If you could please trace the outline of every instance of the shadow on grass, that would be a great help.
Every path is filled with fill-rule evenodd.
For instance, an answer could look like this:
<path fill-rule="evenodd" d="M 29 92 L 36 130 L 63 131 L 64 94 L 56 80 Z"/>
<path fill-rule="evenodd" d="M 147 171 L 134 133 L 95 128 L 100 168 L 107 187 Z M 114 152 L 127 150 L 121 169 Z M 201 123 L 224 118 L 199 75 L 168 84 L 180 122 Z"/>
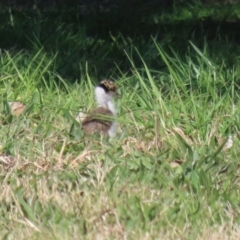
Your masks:
<path fill-rule="evenodd" d="M 2 21 L 0 28 L 0 48 L 14 54 L 21 50 L 30 55 L 38 52 L 41 47 L 46 54 L 53 56 L 58 53 L 51 70 L 56 72 L 69 82 L 73 82 L 81 78 L 87 73 L 91 76 L 97 78 L 102 78 L 109 77 L 116 78 L 120 71 L 127 73 L 131 72 L 129 61 L 127 55 L 133 60 L 137 68 L 142 68 L 142 63 L 135 49 L 136 48 L 150 69 L 156 69 L 161 71 L 165 71 L 166 67 L 159 55 L 153 42 L 152 38 L 158 42 L 166 52 L 176 52 L 184 57 L 189 48 L 189 39 L 201 49 L 203 48 L 206 41 L 214 54 L 225 57 L 225 64 L 231 65 L 235 58 L 231 55 L 225 53 L 231 52 L 237 55 L 240 50 L 238 46 L 240 37 L 239 26 L 239 22 L 234 20 L 231 22 L 221 19 L 214 20 L 210 17 L 199 19 L 199 15 L 194 18 L 195 11 L 193 7 L 191 11 L 192 19 L 182 19 L 178 21 L 176 17 L 179 13 L 177 9 L 165 8 L 161 4 L 139 5 L 135 5 L 131 6 L 123 1 L 123 4 L 119 6 L 114 5 L 109 8 L 104 8 L 84 6 L 75 4 L 65 6 L 60 4 L 56 7 L 47 9 L 41 6 L 32 8 L 7 7 L 0 9 L 0 14 Z M 171 19 L 175 16 L 175 20 Z M 224 50 L 222 46 L 226 47 Z"/>

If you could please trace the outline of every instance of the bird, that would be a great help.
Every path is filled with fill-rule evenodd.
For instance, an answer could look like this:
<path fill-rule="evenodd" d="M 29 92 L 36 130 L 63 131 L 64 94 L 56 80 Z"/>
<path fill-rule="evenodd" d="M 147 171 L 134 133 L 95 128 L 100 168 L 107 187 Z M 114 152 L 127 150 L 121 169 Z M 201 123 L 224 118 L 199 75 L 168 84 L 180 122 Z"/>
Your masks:
<path fill-rule="evenodd" d="M 97 107 L 88 114 L 86 116 L 82 121 L 82 127 L 84 134 L 88 135 L 96 133 L 101 133 L 99 134 L 107 135 L 111 138 L 115 137 L 117 132 L 117 123 L 113 119 L 117 114 L 117 110 L 114 103 L 114 97 L 118 95 L 117 88 L 116 84 L 113 81 L 104 79 L 100 82 L 98 86 L 96 86 L 94 91 L 95 95 L 95 99 L 97 103 Z"/>

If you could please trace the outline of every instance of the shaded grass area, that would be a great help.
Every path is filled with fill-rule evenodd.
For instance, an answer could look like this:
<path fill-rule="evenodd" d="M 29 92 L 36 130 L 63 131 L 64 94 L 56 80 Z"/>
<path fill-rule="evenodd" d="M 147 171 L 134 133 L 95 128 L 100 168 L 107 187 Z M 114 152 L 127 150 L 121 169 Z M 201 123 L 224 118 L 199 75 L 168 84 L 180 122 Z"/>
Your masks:
<path fill-rule="evenodd" d="M 166 70 L 165 66 L 155 49 L 152 38 L 158 42 L 168 52 L 174 51 L 184 56 L 188 49 L 190 40 L 203 51 L 205 41 L 207 41 L 214 59 L 220 58 L 220 65 L 222 60 L 218 50 L 223 46 L 223 50 L 230 54 L 223 52 L 225 64 L 231 65 L 239 54 L 239 5 L 228 5 L 223 7 L 222 5 L 206 6 L 196 2 L 194 5 L 182 4 L 175 4 L 172 9 L 165 9 L 160 6 L 152 7 L 128 7 L 123 4 L 115 8 L 106 9 L 88 8 L 78 5 L 67 8 L 63 5 L 50 10 L 39 7 L 34 9 L 2 8 L 1 12 L 2 24 L 0 28 L 1 39 L 0 44 L 2 51 L 7 50 L 14 54 L 22 49 L 27 56 L 35 55 L 40 49 L 51 58 L 57 54 L 58 56 L 54 61 L 54 70 L 67 80 L 73 82 L 85 76 L 86 70 L 91 77 L 101 78 L 107 75 L 117 79 L 118 68 L 125 73 L 131 72 L 126 53 L 133 58 L 137 67 L 141 67 L 141 63 L 134 49 L 136 47 L 145 61 L 151 69 L 157 69 Z"/>
<path fill-rule="evenodd" d="M 238 239 L 239 233 L 239 81 L 239 46 L 233 33 L 228 40 L 221 35 L 210 37 L 204 26 L 200 34 L 194 22 L 181 24 L 165 23 L 149 32 L 128 34 L 110 32 L 106 25 L 106 33 L 95 32 L 96 28 L 91 28 L 75 15 L 63 14 L 56 17 L 57 12 L 15 12 L 6 9 L 2 12 L 6 24 L 1 26 L 2 37 L 0 75 L 1 117 L 0 136 L 1 150 L 0 161 L 1 201 L 0 230 L 2 238 L 35 239 L 133 239 Z M 74 120 L 79 111 L 85 112 L 94 107 L 93 88 L 99 77 L 110 77 L 117 81 L 122 98 L 116 102 L 119 109 L 118 121 L 120 125 L 117 139 L 110 140 L 95 136 L 88 139 L 84 138 L 79 123 Z M 10 115 L 5 104 L 10 101 L 20 101 L 27 105 L 25 112 L 18 118 Z M 167 21 L 167 16 L 157 19 L 156 21 Z M 196 24 L 201 30 L 202 22 Z"/>

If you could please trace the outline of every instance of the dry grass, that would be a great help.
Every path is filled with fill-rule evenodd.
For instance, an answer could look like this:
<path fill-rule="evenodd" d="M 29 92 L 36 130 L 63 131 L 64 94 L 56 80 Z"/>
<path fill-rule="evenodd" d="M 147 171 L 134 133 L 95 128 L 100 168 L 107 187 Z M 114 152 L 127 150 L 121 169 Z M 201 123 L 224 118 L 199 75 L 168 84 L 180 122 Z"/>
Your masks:
<path fill-rule="evenodd" d="M 238 98 L 234 93 L 236 89 L 227 90 L 220 96 L 212 77 L 215 73 L 211 66 L 203 64 L 203 56 L 199 61 L 199 66 L 204 65 L 203 70 L 209 79 L 199 79 L 202 85 L 190 91 L 188 85 L 182 82 L 182 75 L 186 78 L 192 73 L 191 64 L 184 64 L 177 58 L 179 68 L 171 69 L 171 58 L 156 48 L 170 70 L 166 77 L 169 84 L 164 93 L 160 90 L 157 77 L 153 78 L 144 64 L 145 78 L 135 69 L 134 74 L 127 79 L 123 78 L 119 80 L 120 92 L 124 93 L 123 97 L 117 101 L 119 129 L 117 138 L 111 140 L 102 136 L 83 136 L 81 125 L 76 119 L 76 115 L 93 107 L 92 91 L 93 85 L 89 77 L 79 84 L 69 85 L 59 76 L 60 86 L 52 84 L 57 77 L 49 71 L 50 84 L 45 81 L 43 70 L 47 72 L 44 66 L 38 66 L 34 76 L 19 67 L 18 60 L 6 55 L 7 59 L 14 67 L 3 71 L 17 73 L 24 85 L 17 84 L 15 79 L 10 83 L 3 79 L 0 88 L 3 102 L 1 110 L 2 124 L 0 130 L 1 153 L 0 158 L 1 203 L 0 210 L 0 232 L 4 239 L 93 239 L 234 239 L 238 236 L 239 212 L 239 140 L 239 106 L 231 107 Z M 22 114 L 14 114 L 5 103 L 20 101 L 26 106 Z M 219 70 L 219 85 L 225 86 L 224 73 Z M 40 83 L 33 81 L 35 75 L 40 79 Z"/>

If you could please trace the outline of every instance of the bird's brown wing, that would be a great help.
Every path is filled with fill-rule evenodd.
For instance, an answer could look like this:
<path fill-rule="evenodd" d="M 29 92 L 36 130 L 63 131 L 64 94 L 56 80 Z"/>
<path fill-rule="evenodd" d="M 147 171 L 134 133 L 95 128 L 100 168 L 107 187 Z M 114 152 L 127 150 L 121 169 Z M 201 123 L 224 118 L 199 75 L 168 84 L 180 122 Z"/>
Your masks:
<path fill-rule="evenodd" d="M 110 128 L 112 124 L 112 122 L 110 118 L 109 117 L 113 116 L 113 115 L 111 111 L 107 109 L 102 107 L 97 107 L 99 108 L 94 109 L 91 113 L 86 116 L 82 123 L 82 127 L 85 133 L 89 134 L 97 132 L 101 132 L 105 134 L 107 134 L 107 132 Z"/>

